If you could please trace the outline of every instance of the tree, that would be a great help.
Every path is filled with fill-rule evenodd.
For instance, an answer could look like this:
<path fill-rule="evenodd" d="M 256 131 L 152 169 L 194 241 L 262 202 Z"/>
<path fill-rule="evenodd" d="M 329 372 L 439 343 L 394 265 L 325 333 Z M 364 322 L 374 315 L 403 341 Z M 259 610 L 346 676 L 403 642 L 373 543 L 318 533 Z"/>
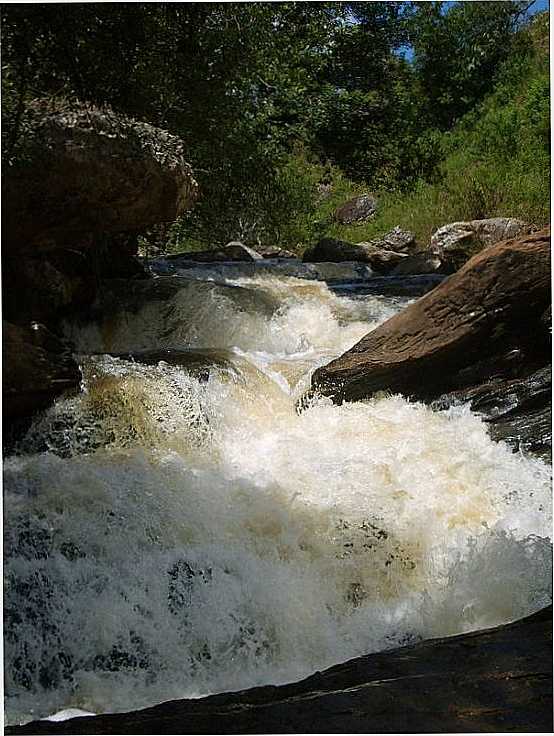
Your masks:
<path fill-rule="evenodd" d="M 487 2 L 460 2 L 452 5 L 442 2 L 414 3 L 415 10 L 410 23 L 410 41 L 414 51 L 414 65 L 425 99 L 426 119 L 427 125 L 444 130 L 448 129 L 466 112 L 481 100 L 493 87 L 496 72 L 510 53 L 517 29 L 525 18 L 526 13 L 532 2 L 502 0 Z"/>

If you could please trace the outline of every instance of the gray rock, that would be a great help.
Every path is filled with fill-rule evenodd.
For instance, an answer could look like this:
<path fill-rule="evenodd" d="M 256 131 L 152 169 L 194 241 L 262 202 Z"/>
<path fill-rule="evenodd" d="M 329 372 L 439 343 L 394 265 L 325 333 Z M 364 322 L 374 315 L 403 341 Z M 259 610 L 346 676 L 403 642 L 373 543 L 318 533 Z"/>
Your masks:
<path fill-rule="evenodd" d="M 261 260 L 264 257 L 258 252 L 239 241 L 231 241 L 224 247 L 223 252 L 227 255 L 228 260 L 249 261 Z"/>
<path fill-rule="evenodd" d="M 392 276 L 403 276 L 436 273 L 440 268 L 442 263 L 439 257 L 429 252 L 423 252 L 410 255 L 399 263 L 392 272 Z"/>
<path fill-rule="evenodd" d="M 389 273 L 407 255 L 384 249 L 371 243 L 363 243 L 355 244 L 331 238 L 324 238 L 303 253 L 303 262 L 336 262 L 356 261 L 369 264 L 373 270 L 379 273 Z"/>
<path fill-rule="evenodd" d="M 342 224 L 350 224 L 359 222 L 363 222 L 374 216 L 377 209 L 377 199 L 372 195 L 368 194 L 364 194 L 355 197 L 349 200 L 336 209 L 334 215 L 335 219 Z"/>
<path fill-rule="evenodd" d="M 457 270 L 470 258 L 484 248 L 502 241 L 530 233 L 533 228 L 525 222 L 512 218 L 490 218 L 492 219 L 475 220 L 464 222 L 455 222 L 444 226 L 435 232 L 431 239 L 430 252 L 441 259 L 445 272 L 451 273 Z"/>
<path fill-rule="evenodd" d="M 297 259 L 298 257 L 296 254 L 286 249 L 275 246 L 276 247 L 268 246 L 258 248 L 258 252 L 266 259 Z"/>
<path fill-rule="evenodd" d="M 408 254 L 412 252 L 416 245 L 416 236 L 412 231 L 402 230 L 398 225 L 390 231 L 379 237 L 363 243 L 359 243 L 359 245 L 370 245 L 399 253 L 404 253 Z"/>

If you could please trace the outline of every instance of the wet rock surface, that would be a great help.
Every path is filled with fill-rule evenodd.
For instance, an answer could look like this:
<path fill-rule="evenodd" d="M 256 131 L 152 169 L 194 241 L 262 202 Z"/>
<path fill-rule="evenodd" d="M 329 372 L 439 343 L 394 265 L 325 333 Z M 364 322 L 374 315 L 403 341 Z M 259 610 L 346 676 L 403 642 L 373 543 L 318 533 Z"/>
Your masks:
<path fill-rule="evenodd" d="M 501 356 L 518 351 L 523 365 L 546 364 L 550 361 L 548 337 L 541 317 L 550 302 L 550 234 L 548 230 L 524 238 L 492 246 L 473 258 L 458 272 L 425 296 L 366 336 L 348 352 L 315 372 L 311 383 L 314 388 L 338 401 L 363 399 L 381 390 L 397 392 L 423 400 L 431 400 L 446 392 L 480 384 L 491 377 L 491 371 Z"/>
<path fill-rule="evenodd" d="M 6 729 L 5 734 L 58 734 L 145 733 L 172 734 L 195 733 L 328 733 L 483 732 L 507 731 L 522 732 L 552 732 L 552 610 L 551 606 L 522 620 L 492 629 L 427 642 L 358 658 L 316 674 L 296 684 L 263 687 L 194 700 L 174 701 L 136 712 L 77 718 L 61 722 L 40 721 Z"/>
<path fill-rule="evenodd" d="M 454 405 L 469 404 L 471 410 L 479 414 L 488 425 L 489 432 L 493 439 L 504 441 L 516 450 L 520 449 L 551 463 L 552 445 L 552 413 L 551 406 L 552 376 L 551 365 L 536 371 L 525 377 L 512 379 L 494 379 L 478 386 L 444 395 L 434 401 L 432 407 L 439 410 L 448 408 Z"/>

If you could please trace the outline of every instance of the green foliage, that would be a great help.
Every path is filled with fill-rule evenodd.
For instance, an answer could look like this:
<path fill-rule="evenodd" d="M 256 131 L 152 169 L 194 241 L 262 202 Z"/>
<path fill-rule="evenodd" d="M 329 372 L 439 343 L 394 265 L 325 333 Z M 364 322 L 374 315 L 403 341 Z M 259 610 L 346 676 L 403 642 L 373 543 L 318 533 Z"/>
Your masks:
<path fill-rule="evenodd" d="M 508 58 L 515 38 L 515 31 L 524 20 L 526 11 L 530 3 L 525 0 L 502 0 L 487 2 L 460 2 L 453 4 L 447 9 L 445 2 L 415 3 L 415 11 L 410 26 L 411 41 L 414 48 L 415 67 L 420 81 L 425 102 L 424 107 L 427 119 L 442 130 L 446 130 L 477 103 L 492 89 L 496 72 L 500 64 Z"/>
<path fill-rule="evenodd" d="M 522 36 L 520 53 L 508 59 L 500 71 L 495 88 L 482 104 L 465 116 L 451 132 L 433 136 L 434 142 L 443 157 L 432 182 L 421 179 L 409 194 L 383 194 L 378 216 L 372 222 L 362 226 L 342 227 L 336 224 L 329 230 L 329 234 L 353 241 L 365 240 L 398 225 L 412 229 L 416 234 L 421 245 L 425 245 L 438 227 L 452 221 L 501 216 L 517 217 L 539 226 L 549 223 L 550 181 L 550 109 L 548 56 L 546 48 L 532 41 L 538 32 L 537 26 L 547 27 L 548 16 L 536 17 L 533 24 Z"/>
<path fill-rule="evenodd" d="M 25 135 L 25 105 L 35 97 L 76 98 L 111 107 L 182 136 L 202 194 L 197 207 L 169 229 L 169 248 L 205 248 L 235 239 L 298 249 L 327 233 L 358 241 L 402 223 L 426 239 L 434 227 L 453 219 L 491 214 L 519 215 L 540 222 L 546 218 L 549 157 L 549 87 L 547 14 L 520 32 L 528 2 L 418 3 L 379 2 L 175 3 L 3 4 L 2 9 L 2 150 L 4 162 L 18 155 L 18 139 Z M 379 190 L 381 210 L 375 221 L 361 227 L 343 228 L 332 220 L 333 209 L 355 193 Z M 410 43 L 414 53 L 412 62 L 403 57 Z"/>

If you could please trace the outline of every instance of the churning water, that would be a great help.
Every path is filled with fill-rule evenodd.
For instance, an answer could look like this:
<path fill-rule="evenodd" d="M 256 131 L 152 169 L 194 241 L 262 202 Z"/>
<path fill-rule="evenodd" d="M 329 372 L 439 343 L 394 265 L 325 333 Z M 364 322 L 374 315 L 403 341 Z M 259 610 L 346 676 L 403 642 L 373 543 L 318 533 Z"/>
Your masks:
<path fill-rule="evenodd" d="M 481 421 L 464 408 L 439 413 L 395 395 L 339 406 L 317 397 L 301 414 L 295 409 L 314 369 L 345 350 L 407 302 L 399 298 L 340 299 L 319 282 L 266 275 L 221 283 L 172 277 L 117 285 L 117 298 L 107 293 L 95 324 L 66 326 L 82 355 L 83 392 L 63 398 L 35 421 L 14 455 L 5 460 L 5 653 L 8 720 L 19 723 L 69 707 L 102 712 L 142 707 L 164 700 L 294 680 L 354 656 L 419 640 L 502 623 L 538 609 L 550 601 L 550 471 L 546 464 L 491 442 Z M 148 358 L 149 364 L 104 354 L 171 348 L 178 351 Z"/>

